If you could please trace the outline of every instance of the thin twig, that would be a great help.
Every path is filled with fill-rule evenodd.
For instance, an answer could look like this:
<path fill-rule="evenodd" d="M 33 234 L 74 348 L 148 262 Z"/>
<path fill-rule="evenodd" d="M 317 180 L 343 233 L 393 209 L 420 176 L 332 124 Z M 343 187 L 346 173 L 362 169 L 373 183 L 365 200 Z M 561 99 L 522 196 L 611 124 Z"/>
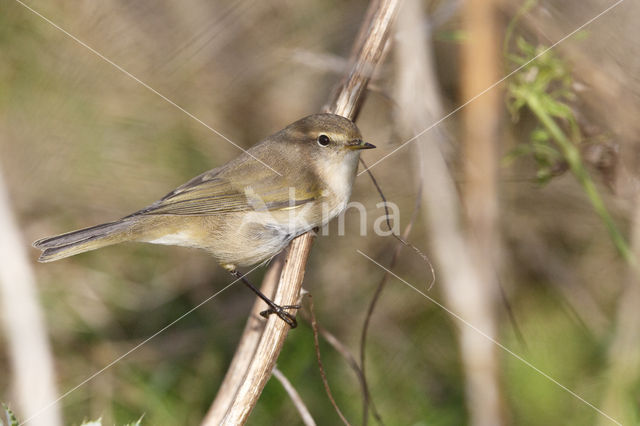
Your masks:
<path fill-rule="evenodd" d="M 350 424 L 338 406 L 331 392 L 322 361 L 320 352 L 318 334 L 319 334 L 317 321 L 315 316 L 314 307 L 312 296 L 308 293 L 308 297 L 310 308 L 311 323 L 313 331 L 315 351 L 319 369 L 324 387 L 328 397 L 337 414 L 345 425 L 350 426 Z"/>
<path fill-rule="evenodd" d="M 366 379 L 366 371 L 365 367 L 366 355 L 366 339 L 371 318 L 376 305 L 389 277 L 389 273 L 385 273 L 381 279 L 374 293 L 374 295 L 369 305 L 361 333 L 360 344 L 360 368 L 362 372 L 364 387 L 366 393 L 363 399 L 363 425 L 367 425 L 368 419 L 369 404 L 371 401 L 372 412 L 377 421 L 382 425 L 382 418 L 375 408 L 370 397 L 368 383 Z M 419 210 L 419 206 L 422 200 L 422 184 L 420 184 L 420 190 L 416 199 L 416 203 L 410 220 L 396 246 L 390 264 L 389 269 L 393 269 L 399 256 L 403 243 L 408 237 L 415 221 Z M 374 179 L 374 183 L 379 190 L 382 198 L 384 196 Z"/>
<path fill-rule="evenodd" d="M 308 409 L 302 400 L 299 394 L 291 383 L 281 371 L 276 367 L 273 370 L 273 376 L 280 382 L 294 404 L 300 415 L 304 424 L 307 426 L 315 426 L 316 424 Z"/>
<path fill-rule="evenodd" d="M 325 328 L 318 324 L 317 329 L 318 333 L 324 338 L 326 342 L 334 348 L 345 360 L 349 366 L 354 372 L 360 384 L 363 394 L 363 399 L 368 399 L 371 404 L 374 414 L 381 424 L 383 424 L 372 400 L 370 400 L 370 392 L 368 388 L 362 371 L 356 359 L 339 339 Z M 311 324 L 311 319 L 309 316 L 308 320 Z"/>
<path fill-rule="evenodd" d="M 390 216 L 388 208 L 387 200 L 381 188 L 373 174 L 364 161 L 361 158 L 360 161 L 365 171 L 367 172 L 383 202 L 385 214 L 386 223 L 391 234 L 395 239 L 403 245 L 410 248 L 422 258 L 429 268 L 431 276 L 431 281 L 426 290 L 431 290 L 436 280 L 435 270 L 428 256 L 421 251 L 418 247 L 407 241 L 406 237 L 403 237 L 393 232 L 393 228 L 390 221 Z M 422 185 L 421 183 L 419 190 L 422 191 Z M 422 198 L 420 194 L 418 198 Z"/>
<path fill-rule="evenodd" d="M 345 359 L 347 363 L 352 369 L 356 374 L 360 383 L 363 388 L 363 392 L 370 393 L 363 387 L 367 385 L 365 385 L 363 376 L 360 368 L 356 359 L 348 350 L 343 343 L 339 341 L 337 337 L 331 333 L 325 328 L 318 324 L 317 328 L 319 333 L 325 340 L 331 346 Z"/>

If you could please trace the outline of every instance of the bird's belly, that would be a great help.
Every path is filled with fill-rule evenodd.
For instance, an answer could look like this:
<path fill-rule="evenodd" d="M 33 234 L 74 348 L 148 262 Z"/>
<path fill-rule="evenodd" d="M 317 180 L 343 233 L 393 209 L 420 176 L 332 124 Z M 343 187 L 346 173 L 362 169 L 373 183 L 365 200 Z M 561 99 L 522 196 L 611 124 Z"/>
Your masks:
<path fill-rule="evenodd" d="M 293 238 L 316 227 L 322 226 L 342 211 L 346 205 L 346 199 L 323 206 L 312 203 L 303 204 L 294 208 L 275 211 L 264 211 L 236 212 L 211 216 L 183 216 L 179 224 L 175 215 L 170 218 L 173 226 L 158 228 L 165 230 L 170 228 L 173 232 L 168 232 L 148 234 L 139 240 L 154 244 L 173 245 L 204 249 L 213 255 L 219 263 L 224 265 L 249 266 L 268 260 L 283 250 Z"/>
<path fill-rule="evenodd" d="M 207 236 L 200 246 L 209 252 L 223 265 L 249 266 L 268 260 L 283 250 L 286 246 L 297 234 L 290 232 L 287 226 L 282 226 L 267 212 L 242 212 L 218 216 L 202 217 L 202 223 L 203 235 Z"/>
<path fill-rule="evenodd" d="M 179 231 L 174 233 L 163 235 L 159 237 L 146 241 L 146 242 L 154 244 L 168 245 L 187 246 L 196 245 L 193 242 L 193 238 L 190 232 L 183 231 Z"/>

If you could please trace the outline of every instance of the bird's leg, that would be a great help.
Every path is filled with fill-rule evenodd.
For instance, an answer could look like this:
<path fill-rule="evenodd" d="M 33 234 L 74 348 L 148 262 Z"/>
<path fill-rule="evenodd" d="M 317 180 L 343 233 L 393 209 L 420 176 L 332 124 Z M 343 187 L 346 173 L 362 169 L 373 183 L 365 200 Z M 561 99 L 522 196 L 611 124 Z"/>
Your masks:
<path fill-rule="evenodd" d="M 246 286 L 265 302 L 270 307 L 266 310 L 260 312 L 260 315 L 267 319 L 270 314 L 275 314 L 292 328 L 292 329 L 297 327 L 297 322 L 295 316 L 286 311 L 289 309 L 299 309 L 301 305 L 279 305 L 275 303 L 254 286 L 237 270 L 233 269 L 234 270 L 229 270 L 232 275 L 243 282 Z"/>

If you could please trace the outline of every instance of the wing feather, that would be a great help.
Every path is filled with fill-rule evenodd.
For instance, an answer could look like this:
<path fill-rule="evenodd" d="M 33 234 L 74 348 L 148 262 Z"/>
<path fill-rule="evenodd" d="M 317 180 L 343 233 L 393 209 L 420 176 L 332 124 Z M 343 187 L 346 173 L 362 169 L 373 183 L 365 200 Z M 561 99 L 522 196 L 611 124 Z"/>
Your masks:
<path fill-rule="evenodd" d="M 321 191 L 315 186 L 303 186 L 293 183 L 285 176 L 278 175 L 263 166 L 250 168 L 244 163 L 238 165 L 233 174 L 233 181 L 226 176 L 230 174 L 225 167 L 205 172 L 179 187 L 148 207 L 131 215 L 212 215 L 224 213 L 243 211 L 272 211 L 288 209 L 316 200 L 321 197 Z M 314 180 L 305 179 L 301 181 L 313 182 Z"/>

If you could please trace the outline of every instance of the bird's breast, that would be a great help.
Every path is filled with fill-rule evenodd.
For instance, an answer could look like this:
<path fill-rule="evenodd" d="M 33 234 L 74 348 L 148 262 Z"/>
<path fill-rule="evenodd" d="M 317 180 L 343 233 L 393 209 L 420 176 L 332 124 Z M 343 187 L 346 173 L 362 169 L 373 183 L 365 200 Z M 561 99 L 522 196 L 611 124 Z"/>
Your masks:
<path fill-rule="evenodd" d="M 329 204 L 329 217 L 325 219 L 325 223 L 341 213 L 345 209 L 350 198 L 356 173 L 359 156 L 359 152 L 355 151 L 347 154 L 346 158 L 340 162 L 331 162 L 327 161 L 322 168 L 322 179 L 325 185 L 322 191 L 323 199 L 325 203 Z"/>

